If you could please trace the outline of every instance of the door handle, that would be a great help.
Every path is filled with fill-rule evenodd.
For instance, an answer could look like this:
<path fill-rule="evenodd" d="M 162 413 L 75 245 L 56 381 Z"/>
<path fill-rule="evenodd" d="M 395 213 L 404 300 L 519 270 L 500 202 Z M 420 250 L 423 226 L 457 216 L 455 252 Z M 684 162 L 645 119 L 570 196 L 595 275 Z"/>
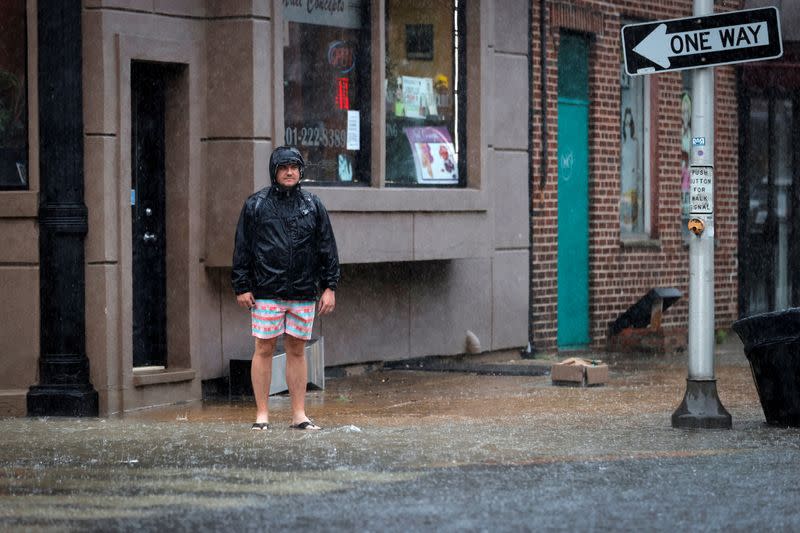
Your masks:
<path fill-rule="evenodd" d="M 151 242 L 155 242 L 157 241 L 157 237 L 154 233 L 145 232 L 144 236 L 143 237 L 143 241 L 146 243 Z"/>

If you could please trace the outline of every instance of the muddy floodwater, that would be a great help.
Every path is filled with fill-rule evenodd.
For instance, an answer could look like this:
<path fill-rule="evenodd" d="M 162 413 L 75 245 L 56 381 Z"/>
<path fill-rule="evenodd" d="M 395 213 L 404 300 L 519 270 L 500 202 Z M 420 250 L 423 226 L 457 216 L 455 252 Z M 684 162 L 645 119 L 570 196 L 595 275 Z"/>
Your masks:
<path fill-rule="evenodd" d="M 672 527 L 767 525 L 779 529 L 800 527 L 796 481 L 800 468 L 800 431 L 766 426 L 747 362 L 737 347 L 717 357 L 718 390 L 723 404 L 733 417 L 733 430 L 693 431 L 671 429 L 670 418 L 685 392 L 686 367 L 684 356 L 612 360 L 609 384 L 588 388 L 554 387 L 547 376 L 517 376 L 407 370 L 385 370 L 327 380 L 325 391 L 309 391 L 307 409 L 323 432 L 290 430 L 288 396 L 271 398 L 271 431 L 252 432 L 253 406 L 248 402 L 207 402 L 147 410 L 104 419 L 0 419 L 0 528 L 13 531 L 116 530 L 259 530 L 287 528 L 314 530 L 479 530 L 491 527 L 496 530 L 643 527 L 666 530 Z M 581 502 L 587 506 L 582 514 L 573 514 Z M 572 512 L 567 522 L 555 517 Z M 690 509 L 702 505 L 702 517 Z"/>

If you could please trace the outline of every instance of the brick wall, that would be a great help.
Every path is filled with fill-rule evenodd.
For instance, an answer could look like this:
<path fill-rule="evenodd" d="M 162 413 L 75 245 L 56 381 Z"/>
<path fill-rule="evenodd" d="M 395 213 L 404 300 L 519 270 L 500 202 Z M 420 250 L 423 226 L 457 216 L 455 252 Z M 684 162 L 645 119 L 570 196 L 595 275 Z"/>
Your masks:
<path fill-rule="evenodd" d="M 681 135 L 680 98 L 683 84 L 680 71 L 651 75 L 651 138 L 652 242 L 624 245 L 620 238 L 619 216 L 621 20 L 657 20 L 692 16 L 692 0 L 551 0 L 546 3 L 546 91 L 547 171 L 542 173 L 541 63 L 539 26 L 540 2 L 533 0 L 531 6 L 535 22 L 532 40 L 533 78 L 531 94 L 534 110 L 533 137 L 534 180 L 532 226 L 533 235 L 531 301 L 533 308 L 533 338 L 535 349 L 549 353 L 556 349 L 557 322 L 558 192 L 557 131 L 558 46 L 560 30 L 578 31 L 590 35 L 589 79 L 590 91 L 589 145 L 589 247 L 590 333 L 594 349 L 605 346 L 607 325 L 654 286 L 677 287 L 685 296 L 664 314 L 663 327 L 668 330 L 685 331 L 688 308 L 688 249 L 681 235 L 680 179 Z M 715 271 L 716 328 L 727 328 L 737 316 L 737 162 L 738 129 L 735 68 L 727 66 L 715 68 L 715 143 L 715 232 L 716 236 Z M 739 0 L 715 1 L 717 12 L 742 8 Z"/>

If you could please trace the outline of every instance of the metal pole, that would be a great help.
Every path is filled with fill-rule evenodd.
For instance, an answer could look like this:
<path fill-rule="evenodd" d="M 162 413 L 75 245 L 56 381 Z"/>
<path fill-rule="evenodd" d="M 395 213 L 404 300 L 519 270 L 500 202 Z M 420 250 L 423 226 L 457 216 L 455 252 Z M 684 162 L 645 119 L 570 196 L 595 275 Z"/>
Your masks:
<path fill-rule="evenodd" d="M 714 93 L 714 71 L 711 67 L 693 70 L 692 84 L 692 148 L 690 162 L 691 183 L 690 187 L 691 205 L 689 228 L 692 232 L 689 249 L 689 278 L 688 369 L 687 388 L 684 400 L 672 416 L 672 426 L 678 428 L 697 428 L 730 429 L 732 422 L 730 414 L 723 407 L 717 394 L 714 367 L 715 318 L 714 313 Z M 694 16 L 698 17 L 713 14 L 713 0 L 694 0 Z"/>
<path fill-rule="evenodd" d="M 689 379 L 702 380 L 714 380 L 714 326 L 715 322 L 714 295 L 714 221 L 713 213 L 691 213 L 690 218 L 702 217 L 705 228 L 699 235 L 692 235 L 689 248 L 689 322 L 688 326 L 689 338 L 688 353 Z M 693 89 L 692 136 L 698 144 L 691 152 L 690 167 L 694 167 L 693 175 L 698 176 L 697 168 L 708 168 L 713 182 L 714 154 L 714 76 L 713 68 L 696 69 L 693 74 Z"/>

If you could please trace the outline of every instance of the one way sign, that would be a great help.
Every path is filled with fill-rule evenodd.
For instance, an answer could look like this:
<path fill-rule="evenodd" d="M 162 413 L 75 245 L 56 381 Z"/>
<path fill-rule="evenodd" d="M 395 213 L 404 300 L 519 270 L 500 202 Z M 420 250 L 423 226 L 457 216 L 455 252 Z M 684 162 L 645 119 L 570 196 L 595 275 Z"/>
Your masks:
<path fill-rule="evenodd" d="M 629 75 L 646 74 L 670 70 L 679 70 L 768 59 L 780 57 L 783 51 L 778 12 L 775 7 L 737 11 L 720 14 L 627 25 L 622 28 L 622 40 L 626 71 Z"/>

